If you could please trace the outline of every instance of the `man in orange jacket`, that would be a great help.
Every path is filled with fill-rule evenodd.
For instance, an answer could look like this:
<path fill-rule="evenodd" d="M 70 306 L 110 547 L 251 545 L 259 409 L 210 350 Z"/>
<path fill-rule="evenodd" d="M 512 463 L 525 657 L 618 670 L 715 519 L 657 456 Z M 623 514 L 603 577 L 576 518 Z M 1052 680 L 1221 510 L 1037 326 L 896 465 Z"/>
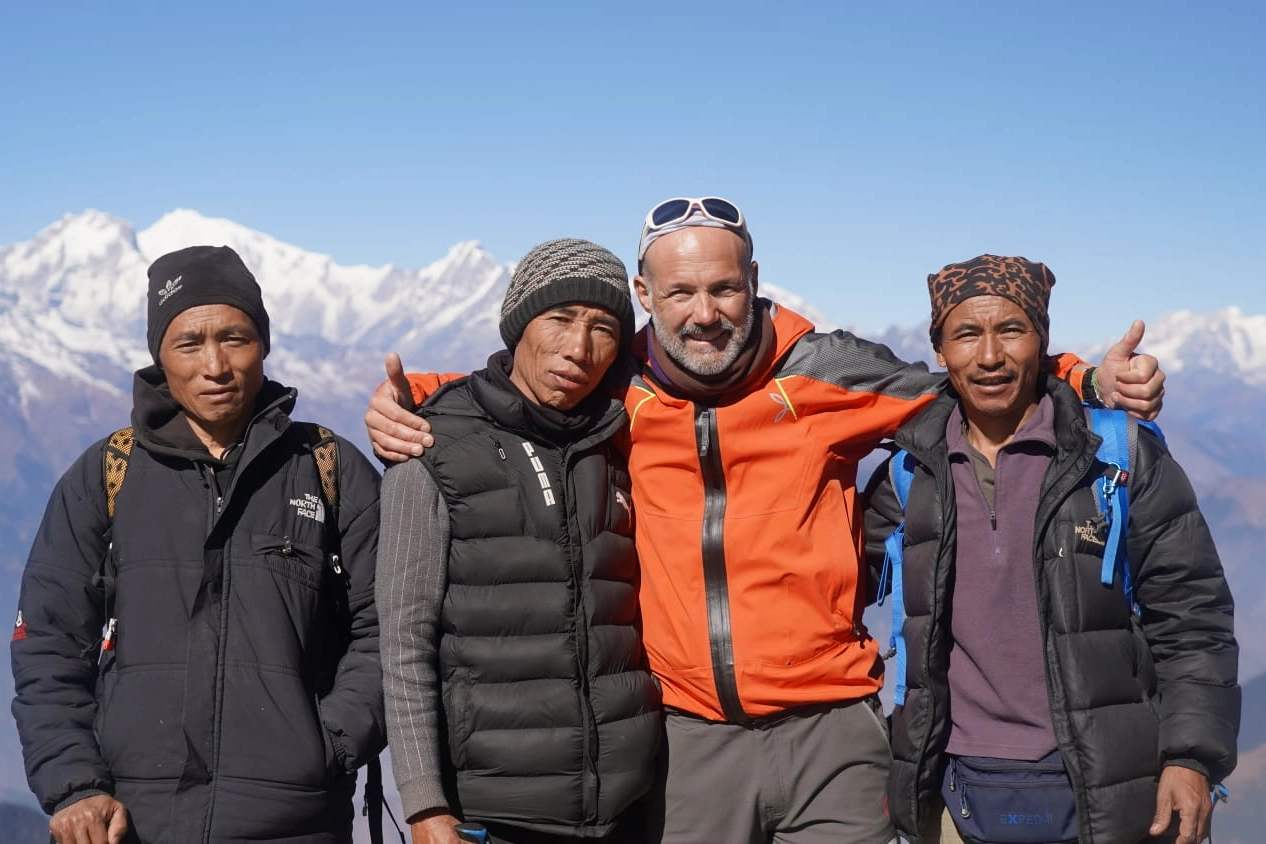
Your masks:
<path fill-rule="evenodd" d="M 862 522 L 857 516 L 857 462 L 941 393 L 946 379 L 847 332 L 817 333 L 807 320 L 756 295 L 758 269 L 743 212 L 723 198 L 671 199 L 654 206 L 643 224 L 634 289 L 652 321 L 634 340 L 638 372 L 625 389 L 645 646 L 665 699 L 667 743 L 663 812 L 665 842 L 851 842 L 885 844 L 896 839 L 882 804 L 890 755 L 876 693 L 883 682 L 882 659 L 860 619 L 869 594 L 860 557 Z M 1162 377 L 1153 358 L 1131 354 L 1143 334 L 1138 322 L 1094 372 L 1069 356 L 1056 361 L 1056 371 L 1075 385 L 1149 417 L 1159 412 Z M 400 408 L 425 392 L 425 380 L 404 381 L 397 359 L 389 359 L 390 381 L 378 390 L 366 418 L 375 451 L 385 459 L 404 459 L 430 444 L 424 421 Z"/>

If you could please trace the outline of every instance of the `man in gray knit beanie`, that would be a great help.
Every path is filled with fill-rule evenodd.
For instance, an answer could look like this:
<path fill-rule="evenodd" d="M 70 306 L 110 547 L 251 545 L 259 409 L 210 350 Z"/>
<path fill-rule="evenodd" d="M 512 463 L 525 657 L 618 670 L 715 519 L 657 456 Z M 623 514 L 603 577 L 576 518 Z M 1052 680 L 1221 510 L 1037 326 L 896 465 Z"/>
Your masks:
<path fill-rule="evenodd" d="M 585 302 L 608 310 L 619 320 L 622 346 L 627 348 L 635 332 L 632 304 L 627 271 L 620 259 L 603 247 L 582 239 L 564 238 L 541 243 L 528 252 L 516 267 L 502 305 L 500 331 L 508 349 L 513 351 L 529 322 L 538 315 L 560 304 L 575 302 Z"/>
<path fill-rule="evenodd" d="M 648 668 L 640 633 L 631 485 L 616 443 L 628 428 L 624 405 L 602 382 L 635 333 L 627 271 L 615 254 L 586 240 L 562 239 L 539 244 L 522 259 L 514 273 L 501 310 L 500 331 L 507 348 L 492 354 L 486 367 L 437 391 L 421 408 L 439 443 L 420 458 L 390 467 L 384 478 L 377 578 L 377 598 L 387 719 L 395 777 L 414 841 L 450 842 L 459 819 L 485 824 L 495 844 L 574 840 L 579 844 L 628 844 L 645 840 L 637 801 L 651 788 L 660 727 L 659 693 Z"/>

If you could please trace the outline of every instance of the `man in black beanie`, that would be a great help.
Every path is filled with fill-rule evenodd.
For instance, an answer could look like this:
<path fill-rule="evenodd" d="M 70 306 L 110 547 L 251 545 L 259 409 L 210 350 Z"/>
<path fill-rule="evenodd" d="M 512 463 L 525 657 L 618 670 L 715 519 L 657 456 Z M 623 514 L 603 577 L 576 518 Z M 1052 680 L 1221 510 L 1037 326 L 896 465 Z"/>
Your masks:
<path fill-rule="evenodd" d="M 454 844 L 457 818 L 482 822 L 497 844 L 579 840 L 610 843 L 643 841 L 635 806 L 651 785 L 660 726 L 659 698 L 639 636 L 631 486 L 617 442 L 628 425 L 623 405 L 604 385 L 609 371 L 633 335 L 633 313 L 625 267 L 611 252 L 587 241 L 563 238 L 538 245 L 517 266 L 502 306 L 500 328 L 507 348 L 491 356 L 487 368 L 443 388 L 421 408 L 442 444 L 386 473 L 378 583 L 387 720 L 397 784 L 415 844 Z"/>
<path fill-rule="evenodd" d="M 265 378 L 263 364 L 269 349 L 269 318 L 253 275 L 229 247 L 195 246 L 163 255 L 150 266 L 147 341 L 155 363 L 135 373 L 132 425 L 87 449 L 54 490 L 23 574 L 19 619 L 11 649 L 16 695 L 13 707 L 23 745 L 28 782 L 51 818 L 50 829 L 58 844 L 257 841 L 350 844 L 356 769 L 380 752 L 385 736 L 373 585 L 378 523 L 378 475 L 357 450 L 322 427 L 290 419 L 297 392 Z"/>
<path fill-rule="evenodd" d="M 159 364 L 159 348 L 169 325 L 178 315 L 190 308 L 200 305 L 220 304 L 232 306 L 245 314 L 255 326 L 265 357 L 270 349 L 269 316 L 264 306 L 260 288 L 254 276 L 234 250 L 226 246 L 193 246 L 166 254 L 157 259 L 148 270 L 149 288 L 147 315 L 147 343 L 155 362 Z"/>

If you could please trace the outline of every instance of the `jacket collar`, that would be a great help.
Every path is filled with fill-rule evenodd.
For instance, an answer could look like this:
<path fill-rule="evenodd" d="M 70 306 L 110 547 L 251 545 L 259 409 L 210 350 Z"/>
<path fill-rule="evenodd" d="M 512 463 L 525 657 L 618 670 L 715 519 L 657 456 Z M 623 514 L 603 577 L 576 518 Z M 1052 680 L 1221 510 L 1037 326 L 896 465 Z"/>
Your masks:
<path fill-rule="evenodd" d="M 683 405 L 696 400 L 711 405 L 722 405 L 734 402 L 748 394 L 756 386 L 767 382 L 774 374 L 780 362 L 803 336 L 814 330 L 814 324 L 804 317 L 765 298 L 758 298 L 755 304 L 758 320 L 767 312 L 770 318 L 769 323 L 772 328 L 773 340 L 767 353 L 751 363 L 749 372 L 734 386 L 722 395 L 702 397 L 691 396 L 664 381 L 651 367 L 648 335 L 653 329 L 649 323 L 641 329 L 635 338 L 632 351 L 642 367 L 643 381 L 654 382 L 667 405 Z"/>
<path fill-rule="evenodd" d="M 219 468 L 226 463 L 210 454 L 188 424 L 184 411 L 172 396 L 165 375 L 157 365 L 151 365 L 134 373 L 132 423 L 136 441 L 150 453 L 185 459 Z M 297 398 L 297 391 L 266 379 L 257 397 L 255 413 L 241 439 L 245 444 L 261 421 L 272 421 L 271 425 L 263 426 L 275 434 L 289 426 L 288 416 Z M 240 460 L 244 453 L 234 457 Z"/>
<path fill-rule="evenodd" d="M 453 416 L 488 417 L 498 428 L 527 440 L 560 448 L 584 448 L 614 436 L 628 421 L 622 399 L 612 396 L 607 388 L 611 374 L 572 414 L 532 406 L 508 378 L 513 357 L 504 349 L 491 356 L 485 369 L 474 372 L 466 378 L 447 383 L 428 399 L 422 410 L 425 416 L 441 397 L 450 391 L 464 389 L 468 391 L 470 404 L 447 401 L 436 411 Z"/>
<path fill-rule="evenodd" d="M 1057 447 L 1053 422 L 1054 418 L 1053 401 L 1049 395 L 1043 395 L 1039 399 L 1033 413 L 1021 425 L 1012 438 L 1003 448 L 1005 450 L 1014 444 L 1027 443 L 1038 443 L 1053 452 Z M 947 446 L 950 454 L 970 458 L 973 448 L 967 440 L 967 425 L 960 403 L 952 407 L 945 429 Z"/>
<path fill-rule="evenodd" d="M 919 415 L 904 426 L 893 439 L 897 445 L 908 451 L 925 465 L 949 459 L 945 436 L 946 426 L 952 411 L 958 406 L 959 398 L 953 390 L 948 388 Z M 1080 455 L 1091 443 L 1092 435 L 1087 426 L 1084 407 L 1080 403 L 1076 394 L 1064 381 L 1051 376 L 1045 376 L 1039 380 L 1039 390 L 1051 398 L 1053 407 L 1055 446 L 1058 455 Z"/>

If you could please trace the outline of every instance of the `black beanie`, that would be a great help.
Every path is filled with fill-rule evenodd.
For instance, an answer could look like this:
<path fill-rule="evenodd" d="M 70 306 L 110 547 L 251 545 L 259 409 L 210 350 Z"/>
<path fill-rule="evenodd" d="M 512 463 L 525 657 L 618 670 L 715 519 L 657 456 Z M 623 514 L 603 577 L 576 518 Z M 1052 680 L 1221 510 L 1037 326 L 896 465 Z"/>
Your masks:
<path fill-rule="evenodd" d="M 269 318 L 263 303 L 260 288 L 253 275 L 234 250 L 226 246 L 193 246 L 165 254 L 154 261 L 148 269 L 149 286 L 147 324 L 147 341 L 154 361 L 158 364 L 161 342 L 170 323 L 183 311 L 200 305 L 223 304 L 237 308 L 249 316 L 255 325 L 266 355 L 270 349 Z"/>
<path fill-rule="evenodd" d="M 508 349 L 513 351 L 529 322 L 544 312 L 568 303 L 586 303 L 608 309 L 618 318 L 621 328 L 621 348 L 629 349 L 635 330 L 634 317 L 627 270 L 618 257 L 603 247 L 582 239 L 567 238 L 548 241 L 535 246 L 516 266 L 501 309 L 500 333 Z"/>

